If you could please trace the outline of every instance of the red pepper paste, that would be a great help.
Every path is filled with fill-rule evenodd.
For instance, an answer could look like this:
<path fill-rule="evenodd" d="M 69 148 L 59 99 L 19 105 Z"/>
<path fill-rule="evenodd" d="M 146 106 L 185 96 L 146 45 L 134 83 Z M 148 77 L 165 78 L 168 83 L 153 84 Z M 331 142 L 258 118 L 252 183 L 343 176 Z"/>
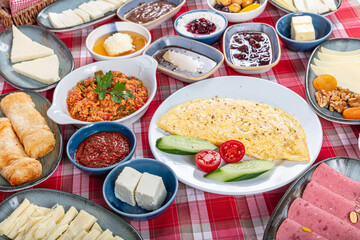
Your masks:
<path fill-rule="evenodd" d="M 75 156 L 76 161 L 80 164 L 86 167 L 93 168 L 100 168 L 110 166 L 123 160 L 130 152 L 130 146 L 129 142 L 121 133 L 113 131 L 109 132 L 102 132 L 91 135 L 81 142 L 76 151 Z"/>

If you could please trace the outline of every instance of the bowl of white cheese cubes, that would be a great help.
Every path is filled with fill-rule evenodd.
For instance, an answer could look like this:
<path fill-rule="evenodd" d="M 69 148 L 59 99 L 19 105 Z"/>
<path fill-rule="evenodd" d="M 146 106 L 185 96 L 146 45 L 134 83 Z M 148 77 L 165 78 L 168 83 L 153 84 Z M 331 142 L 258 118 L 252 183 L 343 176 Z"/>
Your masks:
<path fill-rule="evenodd" d="M 157 217 L 164 213 L 170 206 L 174 200 L 178 190 L 178 181 L 175 174 L 172 169 L 162 162 L 154 159 L 140 158 L 125 162 L 122 163 L 113 169 L 106 178 L 103 187 L 103 195 L 106 202 L 111 209 L 122 216 L 135 220 L 149 220 Z"/>
<path fill-rule="evenodd" d="M 331 22 L 323 16 L 317 14 L 302 12 L 294 13 L 288 14 L 279 19 L 276 24 L 276 30 L 280 38 L 286 47 L 294 51 L 307 51 L 311 50 L 329 38 L 333 30 Z"/>
<path fill-rule="evenodd" d="M 151 35 L 148 29 L 139 24 L 134 23 L 130 22 L 114 22 L 102 26 L 95 29 L 87 36 L 86 41 L 86 46 L 88 50 L 94 59 L 98 61 L 118 59 L 131 58 L 141 55 L 144 50 L 151 42 Z"/>

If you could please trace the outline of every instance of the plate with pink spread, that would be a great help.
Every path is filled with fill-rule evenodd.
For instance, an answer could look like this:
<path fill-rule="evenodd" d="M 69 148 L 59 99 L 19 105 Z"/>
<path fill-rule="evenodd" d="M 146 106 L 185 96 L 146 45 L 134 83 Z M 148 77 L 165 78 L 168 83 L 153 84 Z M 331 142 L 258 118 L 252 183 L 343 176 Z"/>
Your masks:
<path fill-rule="evenodd" d="M 314 165 L 292 184 L 284 195 L 275 209 L 267 225 L 263 238 L 264 240 L 273 239 L 279 240 L 286 239 L 305 239 L 309 240 L 314 239 L 359 239 L 360 233 L 360 159 L 345 157 L 334 157 L 322 161 Z"/>

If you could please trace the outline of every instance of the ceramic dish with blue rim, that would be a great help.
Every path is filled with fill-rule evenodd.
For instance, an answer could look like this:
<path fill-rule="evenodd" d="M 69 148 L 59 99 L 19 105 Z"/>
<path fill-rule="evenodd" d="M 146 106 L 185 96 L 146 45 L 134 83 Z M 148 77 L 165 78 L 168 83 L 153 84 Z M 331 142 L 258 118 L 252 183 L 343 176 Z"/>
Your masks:
<path fill-rule="evenodd" d="M 9 197 L 0 204 L 0 221 L 2 221 L 14 211 L 25 198 L 35 205 L 43 207 L 50 208 L 57 204 L 62 205 L 66 211 L 72 206 L 76 208 L 78 211 L 83 210 L 96 217 L 98 225 L 104 230 L 108 229 L 115 235 L 119 236 L 127 240 L 141 240 L 142 238 L 138 231 L 130 224 L 121 217 L 98 204 L 83 197 L 71 193 L 50 189 L 31 189 L 29 190 L 21 191 Z"/>
<path fill-rule="evenodd" d="M 322 163 L 326 164 L 335 170 L 348 177 L 352 179 L 360 182 L 360 177 L 359 173 L 360 169 L 360 160 L 358 159 L 346 157 L 334 157 L 322 161 L 314 165 L 309 169 L 291 185 L 279 202 L 272 214 L 264 233 L 263 240 L 271 240 L 276 238 L 276 234 L 281 223 L 286 219 L 288 214 L 288 210 L 292 202 L 297 198 L 301 197 L 303 192 L 313 173 L 316 168 Z"/>
<path fill-rule="evenodd" d="M 25 25 L 23 26 L 18 26 L 19 30 L 31 39 L 54 50 L 54 52 L 57 56 L 59 60 L 59 72 L 60 80 L 51 84 L 47 84 L 40 82 L 28 77 L 18 73 L 13 70 L 12 65 L 10 59 L 10 55 L 12 44 L 12 29 L 9 29 L 0 33 L 0 73 L 3 78 L 10 84 L 18 89 L 36 91 L 44 91 L 55 87 L 59 81 L 74 69 L 74 60 L 72 55 L 70 51 L 67 47 L 54 33 L 50 32 L 43 28 L 37 26 L 29 25 Z"/>
<path fill-rule="evenodd" d="M 224 60 L 224 56 L 220 51 L 213 47 L 209 45 L 196 41 L 186 38 L 178 36 L 166 36 L 155 41 L 145 50 L 143 54 L 153 57 L 158 63 L 157 69 L 162 72 L 174 78 L 188 83 L 192 83 L 207 78 L 213 74 L 222 64 Z M 173 51 L 184 54 L 190 56 L 194 60 L 196 60 L 203 64 L 196 69 L 195 73 L 185 70 L 179 69 L 178 67 L 171 63 L 165 60 L 163 57 L 166 51 Z M 206 52 L 206 56 L 202 54 Z"/>
<path fill-rule="evenodd" d="M 284 6 L 280 4 L 275 0 L 269 0 L 270 3 L 277 8 L 287 13 L 300 12 L 304 12 L 302 11 L 294 11 L 294 9 L 292 11 L 291 9 Z M 326 16 L 334 13 L 340 8 L 341 4 L 341 0 L 333 0 L 335 4 L 336 8 L 335 10 L 324 12 L 319 15 L 321 15 Z M 311 11 L 305 11 L 308 12 L 313 12 Z M 294 7 L 296 9 L 295 5 Z"/>
<path fill-rule="evenodd" d="M 55 28 L 51 23 L 49 19 L 48 15 L 50 12 L 57 13 L 61 13 L 66 10 L 71 9 L 73 10 L 79 7 L 81 4 L 86 3 L 91 1 L 93 0 L 75 0 L 77 1 L 69 0 L 62 0 L 60 1 L 56 1 L 51 4 L 42 10 L 37 16 L 37 23 L 41 26 L 50 31 L 55 32 L 69 32 L 74 31 L 91 26 L 93 25 L 104 21 L 115 16 L 116 12 L 116 10 L 109 11 L 105 13 L 102 17 L 95 19 L 90 18 L 90 21 L 88 22 L 73 26 L 69 27 L 59 28 Z"/>
<path fill-rule="evenodd" d="M 156 19 L 145 23 L 140 24 L 145 27 L 149 30 L 150 30 L 171 19 L 180 9 L 186 2 L 186 0 L 168 0 L 166 1 L 176 5 L 176 7 L 170 11 Z M 129 20 L 125 18 L 125 14 L 137 7 L 141 4 L 144 3 L 154 2 L 156 0 L 130 0 L 132 1 L 128 2 L 119 8 L 117 12 L 117 16 L 123 21 L 129 21 Z"/>
<path fill-rule="evenodd" d="M 160 161 L 153 159 L 141 158 L 139 159 L 135 159 L 125 162 L 123 162 L 113 169 L 107 176 L 103 185 L 103 195 L 106 202 L 111 209 L 117 213 L 125 217 L 135 220 L 148 220 L 153 219 L 159 216 L 165 212 L 170 206 L 174 200 L 176 195 L 178 191 L 178 181 L 174 172 L 171 168 L 164 163 Z M 149 211 L 138 206 L 132 206 L 122 201 L 115 196 L 114 187 L 115 189 L 115 183 L 119 175 L 125 167 L 130 167 L 137 170 L 141 173 L 147 172 L 151 174 L 156 175 L 162 178 L 164 185 L 166 189 L 167 193 L 165 200 L 161 207 L 153 211 Z"/>
<path fill-rule="evenodd" d="M 331 111 L 327 108 L 319 106 L 317 101 L 315 95 L 316 90 L 313 85 L 313 82 L 316 76 L 309 66 L 314 63 L 314 59 L 316 59 L 318 53 L 321 47 L 324 47 L 328 49 L 333 50 L 344 52 L 349 51 L 360 49 L 360 39 L 352 38 L 334 38 L 324 42 L 315 49 L 309 59 L 306 71 L 305 84 L 305 90 L 306 96 L 310 106 L 316 114 L 317 114 L 321 117 L 327 120 L 334 122 L 345 124 L 356 125 L 360 125 L 360 119 L 345 119 L 342 114 L 335 111 Z"/>
<path fill-rule="evenodd" d="M 62 134 L 60 126 L 51 120 L 46 114 L 47 111 L 50 106 L 50 102 L 42 95 L 38 93 L 30 91 L 22 91 L 29 95 L 34 103 L 36 109 L 45 119 L 52 132 L 54 133 L 56 143 L 54 148 L 51 152 L 44 156 L 37 159 L 41 162 L 42 166 L 42 173 L 38 179 L 31 182 L 25 183 L 20 185 L 12 186 L 10 184 L 6 179 L 0 176 L 0 191 L 8 192 L 17 191 L 32 187 L 44 181 L 50 177 L 54 172 L 59 164 L 62 156 L 63 145 L 63 141 Z M 4 94 L 0 96 L 0 102 L 4 97 L 8 94 Z M 0 117 L 5 117 L 5 116 L 0 109 Z"/>
<path fill-rule="evenodd" d="M 258 74 L 263 73 L 268 71 L 279 63 L 281 56 L 281 51 L 279 39 L 277 34 L 274 28 L 268 24 L 262 23 L 243 23 L 241 24 L 237 24 L 227 28 L 223 36 L 223 50 L 225 58 L 226 63 L 232 68 L 236 71 L 243 74 Z M 270 40 L 272 57 L 268 65 L 254 66 L 250 66 L 248 67 L 235 65 L 231 54 L 231 44 L 232 46 L 231 40 L 233 35 L 240 32 L 258 32 L 266 34 Z"/>

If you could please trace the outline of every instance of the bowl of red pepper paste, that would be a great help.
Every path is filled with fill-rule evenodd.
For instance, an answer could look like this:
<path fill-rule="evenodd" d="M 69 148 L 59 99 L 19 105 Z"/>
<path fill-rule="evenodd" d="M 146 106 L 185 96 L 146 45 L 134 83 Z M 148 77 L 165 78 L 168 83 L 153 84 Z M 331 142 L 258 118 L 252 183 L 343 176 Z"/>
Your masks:
<path fill-rule="evenodd" d="M 120 163 L 129 160 L 133 155 L 135 151 L 137 141 L 135 135 L 131 129 L 124 125 L 116 122 L 105 121 L 103 122 L 98 122 L 87 125 L 81 128 L 72 135 L 68 141 L 66 150 L 68 158 L 74 165 L 90 175 L 99 175 L 107 173 Z"/>

